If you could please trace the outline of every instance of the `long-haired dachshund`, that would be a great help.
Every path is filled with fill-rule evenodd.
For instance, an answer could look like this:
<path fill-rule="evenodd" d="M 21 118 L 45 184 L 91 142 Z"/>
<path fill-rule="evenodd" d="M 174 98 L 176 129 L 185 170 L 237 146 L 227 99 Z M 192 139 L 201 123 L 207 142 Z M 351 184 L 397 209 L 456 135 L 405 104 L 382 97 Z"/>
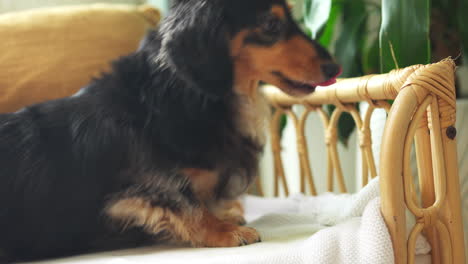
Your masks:
<path fill-rule="evenodd" d="M 93 81 L 74 96 L 27 107 L 15 113 L 0 115 L 0 249 L 9 261 L 61 256 L 83 252 L 92 248 L 101 241 L 130 237 L 147 240 L 168 239 L 198 247 L 233 247 L 259 242 L 260 238 L 256 230 L 243 226 L 242 208 L 234 201 L 244 193 L 257 175 L 259 159 L 264 143 L 263 131 L 265 102 L 258 89 L 259 80 L 269 83 L 296 97 L 314 92 L 315 86 L 331 84 L 340 70 L 327 51 L 305 35 L 294 22 L 284 0 L 175 0 L 170 13 L 157 30 L 148 34 L 137 51 L 114 62 L 112 71 Z"/>

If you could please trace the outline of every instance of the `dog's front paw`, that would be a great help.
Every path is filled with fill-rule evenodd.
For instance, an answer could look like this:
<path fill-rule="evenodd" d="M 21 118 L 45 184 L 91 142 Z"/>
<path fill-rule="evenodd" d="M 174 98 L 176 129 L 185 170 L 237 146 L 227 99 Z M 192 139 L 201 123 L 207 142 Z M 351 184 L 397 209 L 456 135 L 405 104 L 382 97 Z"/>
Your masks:
<path fill-rule="evenodd" d="M 254 228 L 239 226 L 237 230 L 234 232 L 234 236 L 235 236 L 237 241 L 241 243 L 237 244 L 240 246 L 261 242 L 261 239 L 259 233 Z"/>
<path fill-rule="evenodd" d="M 207 236 L 204 242 L 204 246 L 209 247 L 235 247 L 247 245 L 259 242 L 261 242 L 260 236 L 258 232 L 253 228 L 241 226 L 234 225 L 226 223 L 226 226 L 222 229 L 215 232 L 210 232 L 211 234 Z"/>

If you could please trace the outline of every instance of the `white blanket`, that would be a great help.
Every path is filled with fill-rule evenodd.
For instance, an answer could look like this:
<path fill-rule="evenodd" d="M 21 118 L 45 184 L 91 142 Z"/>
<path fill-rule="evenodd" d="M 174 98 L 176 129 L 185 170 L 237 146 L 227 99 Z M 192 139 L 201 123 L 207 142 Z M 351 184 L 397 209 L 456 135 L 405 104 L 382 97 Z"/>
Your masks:
<path fill-rule="evenodd" d="M 247 215 L 256 219 L 259 215 L 267 214 L 250 223 L 250 225 L 260 231 L 265 241 L 272 241 L 290 236 L 303 236 L 307 235 L 311 236 L 281 253 L 281 261 L 275 263 L 321 263 L 325 264 L 352 263 L 359 263 L 390 264 L 394 262 L 391 239 L 380 211 L 379 185 L 378 179 L 374 179 L 363 189 L 359 193 L 352 195 L 346 194 L 342 195 L 326 194 L 315 197 L 306 197 L 302 195 L 296 195 L 286 199 L 267 199 L 247 197 L 246 202 Z M 424 237 L 420 236 L 417 241 L 416 254 L 421 255 L 430 253 L 430 246 Z M 273 263 L 273 258 L 262 263 Z M 253 211 L 262 207 L 265 211 Z"/>
<path fill-rule="evenodd" d="M 342 195 L 326 194 L 316 197 L 308 197 L 301 195 L 295 195 L 285 199 L 274 198 L 268 199 L 250 196 L 245 197 L 246 214 L 249 225 L 256 228 L 261 234 L 263 242 L 257 244 L 236 248 L 205 248 L 201 249 L 181 248 L 153 247 L 105 253 L 47 262 L 65 264 L 75 263 L 86 264 L 100 264 L 159 263 L 169 264 L 176 263 L 201 263 L 205 264 L 234 263 L 244 264 L 251 263 L 280 264 L 313 263 L 328 264 L 353 263 L 394 264 L 391 240 L 380 212 L 380 204 L 378 180 L 376 179 L 356 195 Z M 416 255 L 427 254 L 431 249 L 425 238 L 419 237 Z M 427 259 L 423 263 L 431 263 Z"/>

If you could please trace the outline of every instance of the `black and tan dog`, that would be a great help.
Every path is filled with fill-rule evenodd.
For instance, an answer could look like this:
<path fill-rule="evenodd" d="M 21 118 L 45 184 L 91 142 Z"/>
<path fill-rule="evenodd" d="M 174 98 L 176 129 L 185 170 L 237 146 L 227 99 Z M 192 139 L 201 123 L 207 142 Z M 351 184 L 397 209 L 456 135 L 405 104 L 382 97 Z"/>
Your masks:
<path fill-rule="evenodd" d="M 234 200 L 244 193 L 257 174 L 259 157 L 264 143 L 263 130 L 265 102 L 257 89 L 259 81 L 270 82 L 290 94 L 298 96 L 313 92 L 316 85 L 325 85 L 332 82 L 340 70 L 326 51 L 304 35 L 293 21 L 284 0 L 176 0 L 169 15 L 157 31 L 149 33 L 138 51 L 115 62 L 111 72 L 94 81 L 74 96 L 27 107 L 16 113 L 0 115 L 0 248 L 11 260 L 61 256 L 88 250 L 105 237 L 126 237 L 126 233 L 139 233 L 139 238 L 154 239 L 167 238 L 195 246 L 230 247 L 260 242 L 257 230 L 242 226 L 242 209 Z"/>

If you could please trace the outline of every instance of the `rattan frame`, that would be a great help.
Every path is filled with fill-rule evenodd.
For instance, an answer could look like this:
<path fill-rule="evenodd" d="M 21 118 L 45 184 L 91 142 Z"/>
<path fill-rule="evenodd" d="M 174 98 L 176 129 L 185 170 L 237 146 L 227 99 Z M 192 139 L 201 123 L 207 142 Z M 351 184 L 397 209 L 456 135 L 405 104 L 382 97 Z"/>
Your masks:
<path fill-rule="evenodd" d="M 312 111 L 317 111 L 322 118 L 325 127 L 328 162 L 328 190 L 333 191 L 335 177 L 341 192 L 347 192 L 337 150 L 337 122 L 342 112 L 349 112 L 356 123 L 362 156 L 362 181 L 365 186 L 369 178 L 380 176 L 381 202 L 381 211 L 391 235 L 396 263 L 414 263 L 414 252 L 416 238 L 419 233 L 424 232 L 432 246 L 432 262 L 445 264 L 454 263 L 465 263 L 464 242 L 461 209 L 460 191 L 457 162 L 455 118 L 456 110 L 456 101 L 454 84 L 455 66 L 453 60 L 447 59 L 438 63 L 427 65 L 417 65 L 385 74 L 339 80 L 337 84 L 324 88 L 320 87 L 311 95 L 301 99 L 292 97 L 271 86 L 263 87 L 268 100 L 275 109 L 270 128 L 275 170 L 275 195 L 279 194 L 280 184 L 287 195 L 289 192 L 280 153 L 281 149 L 278 125 L 281 114 L 287 114 L 295 125 L 296 129 L 301 177 L 301 191 L 305 192 L 307 188 L 313 195 L 317 194 L 313 179 L 309 161 L 305 132 L 305 122 Z M 388 117 L 381 144 L 380 166 L 378 174 L 373 155 L 371 145 L 370 117 L 376 108 L 387 109 Z M 419 203 L 416 193 L 410 168 L 410 153 L 414 140 L 421 194 Z M 368 101 L 370 106 L 362 119 L 353 105 L 362 101 Z M 410 230 L 406 230 L 406 210 L 410 211 L 417 220 L 415 226 Z M 306 107 L 306 111 L 299 119 L 291 109 L 295 105 L 302 105 Z M 330 116 L 321 109 L 324 104 L 335 104 L 336 111 Z M 395 100 L 392 106 L 387 101 Z"/>

